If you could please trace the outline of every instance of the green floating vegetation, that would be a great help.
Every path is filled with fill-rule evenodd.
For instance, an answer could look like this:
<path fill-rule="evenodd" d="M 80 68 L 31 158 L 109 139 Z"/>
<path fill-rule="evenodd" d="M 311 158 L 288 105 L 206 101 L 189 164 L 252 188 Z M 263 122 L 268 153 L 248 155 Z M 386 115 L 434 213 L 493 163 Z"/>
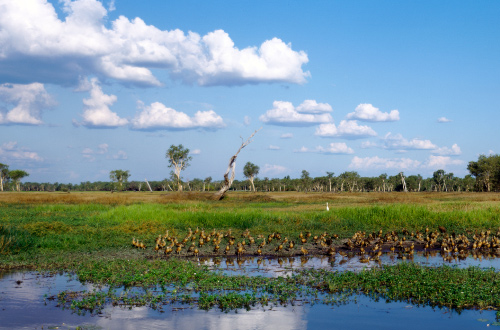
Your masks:
<path fill-rule="evenodd" d="M 298 272 L 289 277 L 266 278 L 259 276 L 254 277 L 242 276 L 228 276 L 188 262 L 159 260 L 151 262 L 131 261 L 122 260 L 118 262 L 82 264 L 77 270 L 76 274 L 81 281 L 101 284 L 109 287 L 108 291 L 97 291 L 89 293 L 73 293 L 63 292 L 58 297 L 60 305 L 69 307 L 77 311 L 99 312 L 106 304 L 126 306 L 148 306 L 155 309 L 162 309 L 164 305 L 175 303 L 195 304 L 201 309 L 218 308 L 223 311 L 243 308 L 248 309 L 258 306 L 295 304 L 297 301 L 330 304 L 339 304 L 346 303 L 350 296 L 364 294 L 376 300 L 383 299 L 390 301 L 404 301 L 412 304 L 437 307 L 446 307 L 459 311 L 466 309 L 500 309 L 500 273 L 492 269 L 481 269 L 477 267 L 462 269 L 446 266 L 435 268 L 406 263 L 358 272 L 335 272 L 311 269 Z M 114 290 L 122 287 L 127 288 L 118 294 Z"/>

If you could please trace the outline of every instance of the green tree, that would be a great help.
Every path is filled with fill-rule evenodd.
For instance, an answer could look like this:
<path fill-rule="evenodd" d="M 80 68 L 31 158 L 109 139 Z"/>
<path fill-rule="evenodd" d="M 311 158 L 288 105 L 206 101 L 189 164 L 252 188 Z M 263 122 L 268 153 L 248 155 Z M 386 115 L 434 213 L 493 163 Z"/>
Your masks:
<path fill-rule="evenodd" d="M 474 161 L 469 162 L 467 169 L 469 170 L 470 174 L 476 178 L 476 185 L 478 190 L 483 191 L 485 190 L 489 192 L 495 189 L 500 188 L 500 155 L 491 155 L 490 156 L 482 155 L 478 156 L 478 161 L 474 162 Z"/>
<path fill-rule="evenodd" d="M 5 164 L 0 163 L 0 191 L 4 191 L 4 182 L 6 182 L 9 178 L 9 173 L 8 168 L 9 166 Z"/>
<path fill-rule="evenodd" d="M 13 170 L 8 172 L 9 177 L 12 179 L 16 187 L 16 189 L 19 193 L 20 189 L 20 182 L 22 178 L 29 176 L 29 173 L 25 172 L 27 171 L 19 170 Z"/>
<path fill-rule="evenodd" d="M 436 185 L 436 189 L 437 191 L 441 191 L 445 189 L 444 188 L 446 181 L 446 174 L 444 170 L 443 169 L 439 169 L 433 173 L 433 180 Z"/>
<path fill-rule="evenodd" d="M 189 162 L 193 159 L 189 154 L 189 148 L 184 148 L 182 144 L 178 145 L 179 146 L 171 145 L 166 153 L 166 157 L 169 163 L 169 168 L 174 168 L 173 173 L 177 180 L 178 191 L 182 191 L 181 176 L 181 171 L 190 165 Z"/>
<path fill-rule="evenodd" d="M 246 178 L 250 181 L 252 187 L 252 191 L 256 191 L 254 183 L 254 179 L 258 174 L 260 169 L 259 166 L 256 165 L 250 162 L 247 162 L 244 167 L 243 169 L 243 173 Z"/>
<path fill-rule="evenodd" d="M 212 181 L 212 177 L 210 176 L 206 178 L 205 177 L 203 184 L 203 191 L 205 191 L 205 187 L 209 192 L 210 190 L 210 184 Z"/>
<path fill-rule="evenodd" d="M 123 184 L 127 182 L 129 177 L 130 177 L 130 174 L 128 170 L 124 171 L 125 170 L 113 170 L 115 171 L 110 171 L 110 180 L 116 184 L 117 190 L 121 191 L 122 189 L 123 191 Z"/>
<path fill-rule="evenodd" d="M 312 180 L 311 179 L 309 172 L 305 170 L 302 170 L 301 175 L 301 181 L 304 191 L 307 191 L 309 188 Z"/>

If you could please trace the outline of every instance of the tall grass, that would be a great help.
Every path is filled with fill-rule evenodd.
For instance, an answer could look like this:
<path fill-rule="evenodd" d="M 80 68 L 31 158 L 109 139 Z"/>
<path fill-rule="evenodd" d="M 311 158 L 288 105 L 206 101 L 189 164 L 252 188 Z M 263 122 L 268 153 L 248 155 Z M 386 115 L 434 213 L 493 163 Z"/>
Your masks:
<path fill-rule="evenodd" d="M 400 231 L 404 228 L 410 231 L 421 231 L 428 227 L 432 229 L 442 226 L 458 233 L 474 232 L 486 229 L 497 229 L 500 224 L 500 204 L 496 201 L 497 195 L 490 195 L 490 199 L 473 195 L 467 200 L 460 196 L 450 197 L 446 194 L 429 195 L 426 202 L 413 203 L 415 197 L 411 197 L 412 202 L 404 203 L 400 201 L 407 195 L 377 194 L 339 195 L 340 202 L 332 201 L 330 211 L 326 211 L 322 199 L 325 195 L 307 194 L 306 199 L 295 193 L 281 200 L 260 197 L 249 200 L 248 195 L 236 195 L 223 202 L 192 199 L 182 200 L 177 195 L 168 202 L 150 202 L 143 200 L 129 203 L 85 202 L 93 196 L 83 195 L 81 203 L 48 203 L 44 200 L 32 203 L 8 201 L 0 194 L 1 211 L 0 224 L 4 229 L 0 235 L 3 239 L 0 253 L 21 253 L 25 251 L 43 254 L 51 251 L 84 252 L 128 248 L 132 237 L 149 240 L 166 231 L 183 234 L 189 228 L 219 229 L 224 230 L 231 228 L 237 233 L 249 228 L 253 234 L 267 234 L 277 231 L 294 237 L 301 231 L 320 233 L 324 231 L 344 237 L 350 236 L 357 231 Z M 384 197 L 385 202 L 365 202 Z M 162 199 L 166 196 L 157 195 L 150 198 Z M 30 196 L 29 200 L 37 199 Z M 390 203 L 393 199 L 398 202 Z"/>

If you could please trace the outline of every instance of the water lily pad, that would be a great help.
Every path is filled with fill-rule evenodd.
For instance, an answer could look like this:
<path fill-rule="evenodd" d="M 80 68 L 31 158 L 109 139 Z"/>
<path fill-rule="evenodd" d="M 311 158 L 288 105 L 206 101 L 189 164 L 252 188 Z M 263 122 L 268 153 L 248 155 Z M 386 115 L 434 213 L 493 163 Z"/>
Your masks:
<path fill-rule="evenodd" d="M 488 322 L 488 319 L 477 319 L 477 321 L 482 322 Z"/>

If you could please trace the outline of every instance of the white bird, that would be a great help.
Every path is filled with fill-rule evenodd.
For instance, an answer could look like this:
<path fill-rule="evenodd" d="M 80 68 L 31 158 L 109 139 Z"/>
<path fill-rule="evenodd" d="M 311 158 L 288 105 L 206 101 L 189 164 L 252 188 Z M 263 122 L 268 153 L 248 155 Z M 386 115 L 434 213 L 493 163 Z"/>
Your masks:
<path fill-rule="evenodd" d="M 329 211 L 328 201 L 326 204 L 326 211 Z"/>

